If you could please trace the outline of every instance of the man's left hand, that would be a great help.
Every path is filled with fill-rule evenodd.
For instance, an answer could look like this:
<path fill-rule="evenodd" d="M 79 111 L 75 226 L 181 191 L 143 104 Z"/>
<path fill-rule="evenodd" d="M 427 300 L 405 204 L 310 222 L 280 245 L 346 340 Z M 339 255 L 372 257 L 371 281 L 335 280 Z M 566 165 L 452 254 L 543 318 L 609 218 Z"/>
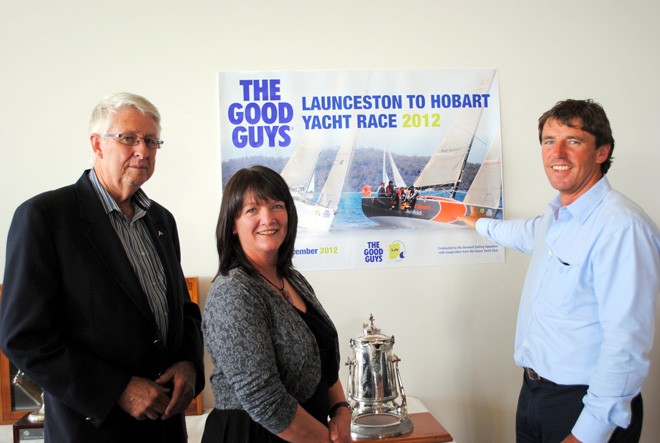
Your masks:
<path fill-rule="evenodd" d="M 165 411 L 160 419 L 166 420 L 172 416 L 185 411 L 194 398 L 194 388 L 196 380 L 196 372 L 195 367 L 190 361 L 182 361 L 176 363 L 166 370 L 155 382 L 160 385 L 164 385 L 171 382 L 173 386 L 171 398 L 169 403 Z"/>

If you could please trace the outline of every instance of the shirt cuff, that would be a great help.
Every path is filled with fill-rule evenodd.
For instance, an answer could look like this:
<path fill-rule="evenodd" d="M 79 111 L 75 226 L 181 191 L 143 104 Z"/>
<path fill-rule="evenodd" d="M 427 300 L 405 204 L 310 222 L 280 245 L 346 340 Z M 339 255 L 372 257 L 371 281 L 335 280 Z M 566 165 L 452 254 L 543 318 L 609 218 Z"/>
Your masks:
<path fill-rule="evenodd" d="M 483 236 L 488 237 L 488 228 L 490 223 L 493 219 L 488 218 L 484 217 L 485 218 L 481 218 L 476 221 L 475 228 L 478 233 Z"/>
<path fill-rule="evenodd" d="M 572 434 L 579 440 L 584 443 L 598 443 L 607 442 L 616 428 L 616 426 L 601 421 L 592 416 L 586 409 L 583 409 L 572 430 Z"/>

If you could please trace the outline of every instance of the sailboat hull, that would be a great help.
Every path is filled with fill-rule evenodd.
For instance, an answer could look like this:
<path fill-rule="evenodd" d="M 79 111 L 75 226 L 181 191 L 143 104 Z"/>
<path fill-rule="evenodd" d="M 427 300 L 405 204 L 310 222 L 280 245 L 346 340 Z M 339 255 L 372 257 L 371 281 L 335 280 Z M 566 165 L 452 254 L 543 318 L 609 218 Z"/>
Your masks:
<path fill-rule="evenodd" d="M 413 209 L 404 205 L 392 209 L 390 197 L 362 197 L 362 212 L 370 219 L 379 224 L 410 228 L 422 228 L 439 227 L 451 225 L 464 226 L 462 222 L 457 221 L 458 217 L 469 214 L 471 206 L 450 198 L 431 196 L 418 197 Z M 482 208 L 476 207 L 488 216 L 497 218 L 499 211 L 491 208 Z"/>
<path fill-rule="evenodd" d="M 335 214 L 335 213 L 328 208 L 319 205 L 298 200 L 294 200 L 298 217 L 298 227 L 310 230 L 319 231 L 329 231 L 331 227 Z"/>

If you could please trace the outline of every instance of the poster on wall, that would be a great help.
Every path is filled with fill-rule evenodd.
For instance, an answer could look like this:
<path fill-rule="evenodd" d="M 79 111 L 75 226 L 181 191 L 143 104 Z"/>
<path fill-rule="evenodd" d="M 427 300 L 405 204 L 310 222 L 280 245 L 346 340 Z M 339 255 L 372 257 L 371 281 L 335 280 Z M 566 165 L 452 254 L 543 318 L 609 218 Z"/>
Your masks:
<path fill-rule="evenodd" d="M 504 250 L 457 221 L 458 216 L 477 210 L 492 218 L 502 218 L 503 208 L 498 77 L 495 69 L 469 70 L 357 70 L 220 72 L 219 77 L 221 172 L 223 186 L 237 170 L 257 164 L 268 166 L 281 174 L 288 184 L 295 202 L 299 219 L 294 265 L 300 270 L 378 268 L 503 262 Z"/>

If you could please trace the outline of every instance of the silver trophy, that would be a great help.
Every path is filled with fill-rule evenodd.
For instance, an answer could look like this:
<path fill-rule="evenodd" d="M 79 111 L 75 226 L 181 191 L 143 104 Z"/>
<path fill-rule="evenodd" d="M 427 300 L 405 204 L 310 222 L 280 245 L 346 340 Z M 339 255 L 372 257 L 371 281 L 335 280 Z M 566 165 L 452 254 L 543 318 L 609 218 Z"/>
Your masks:
<path fill-rule="evenodd" d="M 11 382 L 33 401 L 40 406 L 39 410 L 30 413 L 27 418 L 30 423 L 43 423 L 45 418 L 45 405 L 43 399 L 43 391 L 37 384 L 24 374 L 24 372 L 19 369 Z"/>
<path fill-rule="evenodd" d="M 370 314 L 369 323 L 362 324 L 364 335 L 351 339 L 350 343 L 355 355 L 353 359 L 349 358 L 346 364 L 349 368 L 349 376 L 347 388 L 347 394 L 352 410 L 351 433 L 354 438 L 382 438 L 405 434 L 413 429 L 413 424 L 408 415 L 406 398 L 398 368 L 399 358 L 391 352 L 395 337 L 383 334 L 374 325 L 374 317 Z"/>

